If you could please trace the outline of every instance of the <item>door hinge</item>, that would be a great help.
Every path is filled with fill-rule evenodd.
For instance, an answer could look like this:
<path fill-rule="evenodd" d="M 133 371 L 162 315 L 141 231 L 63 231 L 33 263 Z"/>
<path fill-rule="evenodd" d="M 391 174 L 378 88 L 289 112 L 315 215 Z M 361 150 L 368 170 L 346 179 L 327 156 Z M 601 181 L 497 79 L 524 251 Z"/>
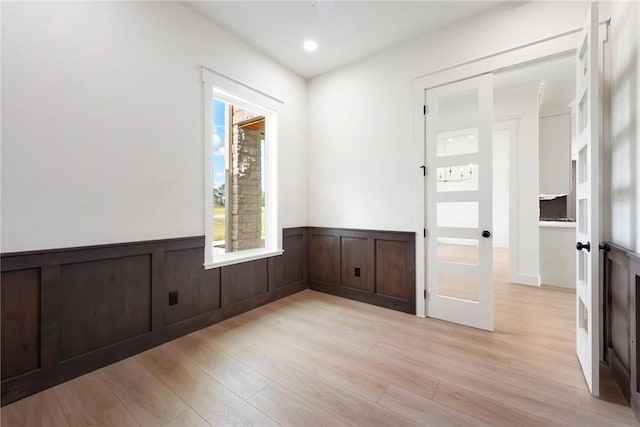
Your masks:
<path fill-rule="evenodd" d="M 427 172 L 427 167 L 424 165 L 420 166 L 420 168 L 421 168 L 423 172 L 423 176 L 426 176 Z"/>
<path fill-rule="evenodd" d="M 423 105 L 423 115 L 427 115 L 428 111 L 428 107 L 425 105 Z"/>
<path fill-rule="evenodd" d="M 426 239 L 427 235 L 427 229 L 425 228 L 423 228 L 423 235 Z"/>
<path fill-rule="evenodd" d="M 427 299 L 427 291 L 426 288 L 423 292 L 424 299 Z"/>

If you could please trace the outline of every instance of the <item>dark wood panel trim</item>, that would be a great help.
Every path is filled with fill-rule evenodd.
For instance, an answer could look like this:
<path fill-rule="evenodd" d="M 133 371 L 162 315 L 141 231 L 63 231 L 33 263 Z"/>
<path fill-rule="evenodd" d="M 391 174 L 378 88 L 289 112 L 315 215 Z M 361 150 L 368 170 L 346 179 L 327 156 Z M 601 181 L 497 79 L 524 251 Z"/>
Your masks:
<path fill-rule="evenodd" d="M 160 309 L 164 304 L 164 265 L 164 251 L 160 249 L 156 249 L 152 252 L 151 263 L 151 293 L 150 297 L 151 301 L 151 333 L 162 329 L 165 322 L 164 319 L 164 310 Z"/>
<path fill-rule="evenodd" d="M 246 298 L 224 306 L 220 297 L 211 310 L 203 313 L 197 313 L 165 326 L 165 286 L 164 281 L 165 253 L 175 251 L 190 250 L 187 260 L 193 259 L 193 267 L 186 273 L 185 280 L 204 280 L 205 287 L 212 279 L 220 285 L 215 291 L 221 298 L 221 269 L 204 270 L 200 259 L 204 245 L 204 237 L 170 239 L 147 242 L 134 242 L 121 245 L 117 244 L 33 252 L 2 254 L 2 273 L 22 269 L 26 266 L 40 269 L 40 295 L 41 305 L 39 314 L 41 326 L 39 336 L 41 344 L 40 359 L 40 368 L 2 381 L 2 405 L 6 404 L 122 359 L 186 334 L 299 291 L 306 288 L 307 256 L 306 252 L 307 234 L 305 227 L 283 230 L 285 236 L 302 236 L 303 242 L 302 249 L 295 247 L 303 253 L 293 259 L 303 260 L 303 279 L 275 288 L 268 285 L 268 291 L 255 295 L 248 294 Z M 143 255 L 150 261 L 148 300 L 150 313 L 150 331 L 115 342 L 111 342 L 62 361 L 61 344 L 61 301 L 62 281 L 61 266 L 112 259 L 116 260 Z M 266 280 L 272 277 L 268 270 L 273 260 L 269 259 L 266 265 Z M 119 263 L 114 263 L 114 280 L 118 280 Z M 102 282 L 102 286 L 108 286 L 110 279 Z M 187 268 L 192 261 L 186 261 Z M 201 268 L 203 276 L 199 276 Z"/>
<path fill-rule="evenodd" d="M 343 287 L 336 288 L 334 285 L 315 281 L 309 281 L 309 289 L 362 302 L 412 314 L 415 314 L 415 305 L 411 307 L 407 300 L 399 299 L 387 296 L 381 297 L 377 295 L 373 295 L 366 291 Z"/>
<path fill-rule="evenodd" d="M 302 240 L 302 252 L 298 255 L 302 258 L 302 263 L 301 267 L 302 273 L 301 281 L 306 284 L 308 275 L 308 253 L 307 249 L 308 245 L 308 235 L 306 227 L 300 227 L 283 230 L 283 243 L 284 245 L 285 238 L 298 237 Z M 268 287 L 269 285 L 269 293 L 280 287 L 296 284 L 300 280 L 295 280 L 291 282 L 279 281 L 283 279 L 279 277 L 278 278 L 276 270 L 278 262 L 282 262 L 283 259 L 288 258 L 290 255 L 286 249 L 282 257 L 271 257 L 269 260 L 268 272 L 269 276 Z"/>
<path fill-rule="evenodd" d="M 619 385 L 622 392 L 628 402 L 630 399 L 630 379 L 631 381 L 630 372 L 626 368 L 618 356 L 614 348 L 610 347 L 608 351 L 610 362 L 609 364 L 611 371 L 613 377 Z"/>
<path fill-rule="evenodd" d="M 640 304 L 640 260 L 633 258 L 629 264 L 630 276 L 631 326 L 630 331 L 631 336 L 630 355 L 631 366 L 630 369 L 631 380 L 629 393 L 629 397 L 632 409 L 637 419 L 640 420 L 640 340 L 638 334 L 640 327 L 640 314 L 639 310 Z"/>
<path fill-rule="evenodd" d="M 44 250 L 6 253 L 0 254 L 2 260 L 1 271 L 7 271 L 51 265 L 56 265 L 99 260 L 152 253 L 160 244 L 165 251 L 204 247 L 204 236 L 197 237 L 189 237 L 138 242 L 130 242 L 119 244 L 110 244 L 49 250 Z"/>
<path fill-rule="evenodd" d="M 619 252 L 623 254 L 631 260 L 633 260 L 636 262 L 640 262 L 640 253 L 638 253 L 630 249 L 612 242 L 606 242 L 604 243 L 608 243 L 611 247 L 613 251 L 611 252 Z"/>
<path fill-rule="evenodd" d="M 334 278 L 335 282 L 320 280 L 310 273 L 308 278 L 309 288 L 319 291 L 404 312 L 415 314 L 415 234 L 409 232 L 334 228 L 316 227 L 308 227 L 309 238 L 308 243 L 309 258 L 308 263 L 313 263 L 311 256 L 313 241 L 313 236 L 330 236 L 335 238 L 334 257 L 335 269 L 338 273 L 338 277 Z M 405 288 L 406 298 L 400 298 L 376 293 L 375 288 L 376 257 L 375 250 L 375 244 L 376 240 L 399 241 L 408 243 L 405 254 L 407 267 Z M 342 262 L 342 246 L 341 241 L 343 237 L 367 239 L 367 256 L 368 262 L 362 267 L 369 269 L 365 275 L 367 282 L 366 289 L 359 289 L 345 286 Z M 314 266 L 310 265 L 309 270 L 313 271 Z"/>
<path fill-rule="evenodd" d="M 34 373 L 12 378 L 2 382 L 2 406 L 7 404 L 92 371 L 139 353 L 162 343 L 155 338 L 150 332 L 141 336 L 134 337 L 81 355 L 47 368 L 39 370 Z"/>
<path fill-rule="evenodd" d="M 162 244 L 168 250 L 173 250 L 197 247 L 203 246 L 204 236 L 188 236 L 163 239 L 158 239 L 139 241 L 131 241 L 119 243 L 113 243 L 61 248 L 35 250 L 31 251 L 5 252 L 0 254 L 3 259 L 16 256 L 24 257 L 29 256 L 39 256 L 78 251 L 88 251 L 98 249 L 119 248 L 123 249 L 132 246 L 155 245 Z"/>
<path fill-rule="evenodd" d="M 41 268 L 41 329 L 41 368 L 47 368 L 58 365 L 60 359 L 60 324 L 59 320 L 60 306 L 60 265 L 55 265 L 51 266 L 45 266 Z"/>
<path fill-rule="evenodd" d="M 611 370 L 613 376 L 626 398 L 630 401 L 630 405 L 637 419 L 640 420 L 640 373 L 638 368 L 640 364 L 640 343 L 638 339 L 638 332 L 640 328 L 640 314 L 638 310 L 640 303 L 640 255 L 613 243 L 609 243 L 612 250 L 608 253 L 604 252 L 603 292 L 604 296 L 603 309 L 603 338 L 605 345 L 605 360 Z M 629 367 L 625 366 L 614 345 L 613 317 L 620 319 L 629 319 Z M 614 302 L 614 285 L 618 291 L 628 288 L 629 305 L 621 313 L 619 308 Z M 616 274 L 614 279 L 614 266 L 624 272 Z M 620 334 L 616 342 L 620 343 Z"/>
<path fill-rule="evenodd" d="M 315 264 L 318 262 L 313 258 L 314 237 L 329 237 L 333 238 L 333 242 L 331 246 L 331 254 L 330 261 L 326 264 L 331 265 L 333 273 L 332 281 L 321 281 L 328 284 L 330 283 L 338 286 L 342 286 L 342 282 L 340 273 L 341 269 L 340 265 L 341 255 L 340 235 L 336 230 L 315 228 L 308 231 L 308 246 L 306 250 L 309 276 L 308 275 L 309 280 L 319 280 L 316 275 L 316 270 L 319 269 Z"/>
<path fill-rule="evenodd" d="M 602 333 L 604 346 L 603 357 L 606 364 L 610 367 L 609 351 L 609 347 L 611 347 L 611 338 L 612 334 L 610 317 L 611 315 L 610 311 L 612 294 L 611 296 L 611 265 L 612 261 L 605 252 L 603 259 L 603 274 L 602 272 L 603 280 L 603 301 L 602 305 L 603 327 Z"/>
<path fill-rule="evenodd" d="M 363 229 L 337 228 L 317 227 L 308 227 L 309 233 L 330 235 L 337 236 L 357 237 L 366 238 L 383 238 L 387 240 L 405 240 L 409 237 L 414 237 L 416 233 L 404 231 L 367 230 Z"/>

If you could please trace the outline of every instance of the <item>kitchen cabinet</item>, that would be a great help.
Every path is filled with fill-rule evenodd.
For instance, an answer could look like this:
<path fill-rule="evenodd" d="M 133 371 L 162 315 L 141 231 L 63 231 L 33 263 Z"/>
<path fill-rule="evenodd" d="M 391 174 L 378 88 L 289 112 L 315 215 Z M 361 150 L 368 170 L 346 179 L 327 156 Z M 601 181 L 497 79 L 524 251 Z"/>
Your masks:
<path fill-rule="evenodd" d="M 571 288 L 575 288 L 576 280 L 576 222 L 571 222 L 541 221 L 539 230 L 540 270 L 541 284 L 546 285 L 557 286 Z"/>
<path fill-rule="evenodd" d="M 540 194 L 549 195 L 565 195 L 571 192 L 571 114 L 561 114 L 539 118 L 539 190 Z"/>

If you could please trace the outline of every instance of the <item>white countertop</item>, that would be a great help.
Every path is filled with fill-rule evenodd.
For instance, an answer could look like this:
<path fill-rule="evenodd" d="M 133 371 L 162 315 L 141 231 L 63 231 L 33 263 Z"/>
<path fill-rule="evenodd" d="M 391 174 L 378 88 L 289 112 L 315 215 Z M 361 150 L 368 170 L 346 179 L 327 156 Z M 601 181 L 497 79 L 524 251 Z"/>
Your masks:
<path fill-rule="evenodd" d="M 541 227 L 554 228 L 564 228 L 575 229 L 576 227 L 576 222 L 556 221 L 539 221 L 539 226 Z"/>

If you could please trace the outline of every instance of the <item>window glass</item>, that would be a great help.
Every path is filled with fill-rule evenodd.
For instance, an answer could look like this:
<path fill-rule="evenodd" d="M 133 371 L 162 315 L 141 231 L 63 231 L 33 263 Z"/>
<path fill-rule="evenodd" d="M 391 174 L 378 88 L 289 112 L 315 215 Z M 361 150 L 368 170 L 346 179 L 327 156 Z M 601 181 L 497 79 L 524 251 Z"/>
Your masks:
<path fill-rule="evenodd" d="M 213 233 L 214 255 L 218 254 L 265 247 L 265 116 L 261 114 L 214 97 L 213 101 L 213 156 L 212 161 Z"/>

